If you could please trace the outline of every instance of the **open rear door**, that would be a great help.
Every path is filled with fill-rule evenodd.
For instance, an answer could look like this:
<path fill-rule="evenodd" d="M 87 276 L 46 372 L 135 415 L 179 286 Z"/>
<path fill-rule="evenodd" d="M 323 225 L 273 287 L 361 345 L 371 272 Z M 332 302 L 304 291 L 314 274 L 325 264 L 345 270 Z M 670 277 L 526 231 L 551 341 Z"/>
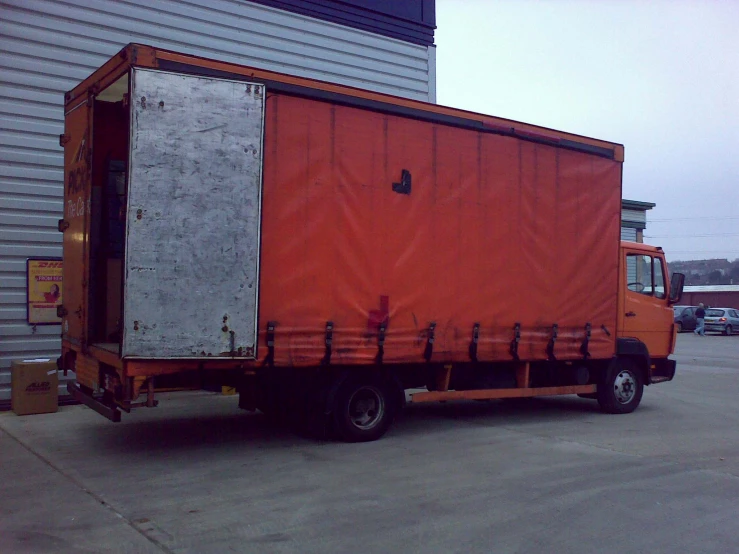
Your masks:
<path fill-rule="evenodd" d="M 134 69 L 131 87 L 131 127 L 125 263 L 123 356 L 151 358 L 255 357 L 256 353 L 264 101 L 264 85 L 140 69 Z"/>
<path fill-rule="evenodd" d="M 61 136 L 64 147 L 65 172 L 64 179 L 64 218 L 60 223 L 60 230 L 63 230 L 63 250 L 64 254 L 63 277 L 63 299 L 64 313 L 62 328 L 62 335 L 64 339 L 78 346 L 86 346 L 87 291 L 89 234 L 91 191 L 91 137 L 90 133 L 93 97 L 82 101 L 65 113 L 65 133 Z M 85 382 L 89 387 L 93 384 Z"/>

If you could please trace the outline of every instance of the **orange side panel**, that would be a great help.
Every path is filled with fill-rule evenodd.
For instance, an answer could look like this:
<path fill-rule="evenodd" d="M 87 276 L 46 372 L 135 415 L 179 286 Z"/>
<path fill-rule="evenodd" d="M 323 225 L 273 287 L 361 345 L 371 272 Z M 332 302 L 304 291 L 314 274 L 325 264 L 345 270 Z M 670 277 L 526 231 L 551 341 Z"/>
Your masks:
<path fill-rule="evenodd" d="M 68 313 L 62 320 L 62 337 L 78 345 L 84 343 L 86 334 L 87 292 L 84 286 L 88 273 L 88 250 L 90 198 L 91 188 L 91 165 L 92 151 L 90 127 L 92 111 L 87 102 L 83 100 L 78 106 L 65 114 L 65 135 L 69 138 L 64 147 L 64 199 L 63 216 L 69 227 L 64 231 L 63 238 L 64 264 L 63 270 L 64 288 L 63 304 Z"/>
<path fill-rule="evenodd" d="M 482 133 L 273 93 L 267 100 L 260 297 L 260 357 L 266 354 L 264 331 L 268 321 L 276 321 L 275 362 L 281 365 L 316 365 L 325 353 L 324 331 L 327 320 L 335 322 L 332 363 L 370 363 L 376 358 L 379 323 L 387 323 L 384 362 L 422 362 L 429 324 L 436 322 L 433 361 L 467 361 L 473 324 L 480 324 L 479 360 L 511 360 L 508 350 L 515 322 L 521 322 L 520 357 L 527 360 L 544 359 L 553 323 L 560 325 L 554 354 L 560 359 L 578 359 L 586 322 L 594 327 L 589 349 L 593 358 L 606 358 L 614 354 L 622 165 L 615 161 L 502 136 Z M 399 194 L 392 189 L 404 169 L 412 173 L 411 195 Z"/>

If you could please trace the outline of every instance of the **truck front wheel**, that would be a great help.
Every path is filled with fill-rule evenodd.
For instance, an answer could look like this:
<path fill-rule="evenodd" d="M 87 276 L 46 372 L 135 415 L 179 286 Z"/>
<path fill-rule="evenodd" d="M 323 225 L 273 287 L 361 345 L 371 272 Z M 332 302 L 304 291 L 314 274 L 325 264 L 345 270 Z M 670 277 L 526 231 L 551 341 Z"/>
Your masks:
<path fill-rule="evenodd" d="M 358 377 L 351 377 L 341 384 L 336 394 L 333 410 L 333 419 L 336 431 L 340 438 L 347 442 L 364 442 L 377 440 L 384 434 L 392 423 L 398 408 L 392 386 L 381 379 L 372 377 L 363 379 Z"/>
<path fill-rule="evenodd" d="M 597 397 L 601 410 L 607 413 L 620 414 L 633 412 L 639 406 L 643 393 L 644 385 L 642 375 L 634 362 L 628 359 L 620 358 L 609 368 L 604 379 L 598 386 Z"/>

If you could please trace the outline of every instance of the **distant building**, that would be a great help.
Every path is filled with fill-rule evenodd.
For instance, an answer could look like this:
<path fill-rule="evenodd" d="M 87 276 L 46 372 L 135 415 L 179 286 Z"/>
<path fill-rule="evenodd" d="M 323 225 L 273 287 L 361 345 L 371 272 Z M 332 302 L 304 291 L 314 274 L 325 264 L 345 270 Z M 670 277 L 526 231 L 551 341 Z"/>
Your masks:
<path fill-rule="evenodd" d="M 639 242 L 643 242 L 643 236 L 646 225 L 646 212 L 657 205 L 653 203 L 622 199 L 622 206 L 621 235 L 621 240 Z"/>
<path fill-rule="evenodd" d="M 682 305 L 697 305 L 701 303 L 708 306 L 739 309 L 739 285 L 710 285 L 706 286 L 685 286 L 683 296 L 680 303 Z"/>

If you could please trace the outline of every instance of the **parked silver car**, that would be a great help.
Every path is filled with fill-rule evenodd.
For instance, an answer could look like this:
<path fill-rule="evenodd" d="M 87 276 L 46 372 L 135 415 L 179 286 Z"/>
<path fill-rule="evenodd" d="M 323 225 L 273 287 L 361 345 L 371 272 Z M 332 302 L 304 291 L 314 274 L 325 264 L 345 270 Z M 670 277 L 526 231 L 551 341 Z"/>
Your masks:
<path fill-rule="evenodd" d="M 726 335 L 730 335 L 734 332 L 739 332 L 739 310 L 731 308 L 710 308 L 706 310 L 704 322 L 705 322 L 705 331 L 710 331 L 721 332 Z"/>

